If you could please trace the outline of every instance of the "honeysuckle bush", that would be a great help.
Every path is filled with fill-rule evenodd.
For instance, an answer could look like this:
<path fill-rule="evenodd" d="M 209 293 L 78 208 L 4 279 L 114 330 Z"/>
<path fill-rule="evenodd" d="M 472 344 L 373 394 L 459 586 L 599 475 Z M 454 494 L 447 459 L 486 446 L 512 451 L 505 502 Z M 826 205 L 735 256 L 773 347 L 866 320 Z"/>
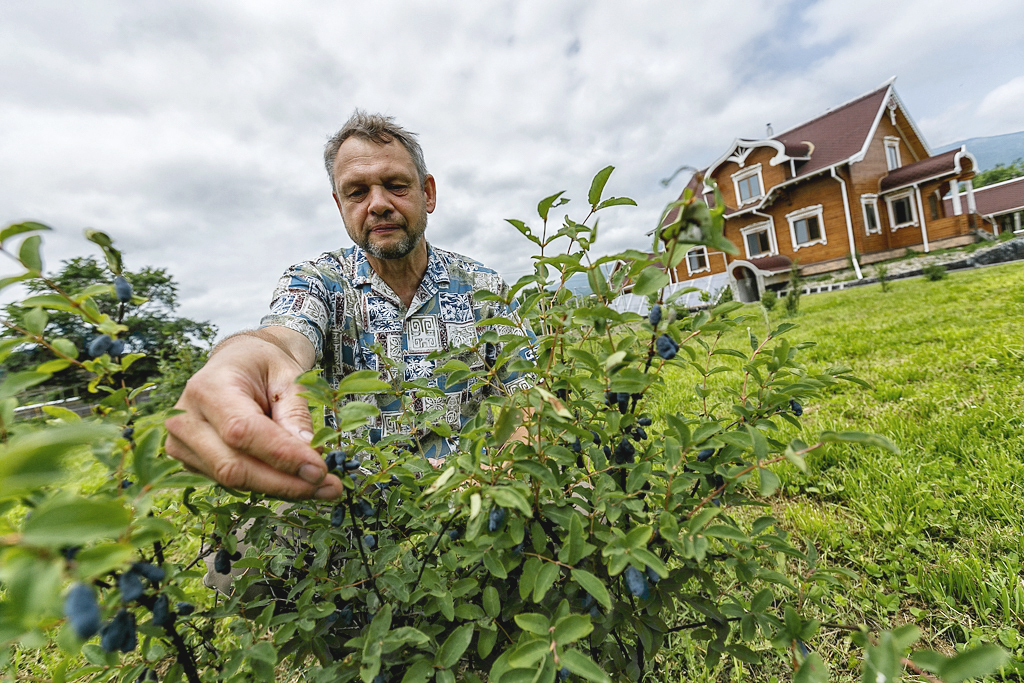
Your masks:
<path fill-rule="evenodd" d="M 120 322 L 100 313 L 90 297 L 111 292 L 129 306 L 134 298 L 118 280 L 121 255 L 103 233 L 87 233 L 105 254 L 112 278 L 80 292 L 51 291 L 25 299 L 4 324 L 22 336 L 0 347 L 0 357 L 22 344 L 43 345 L 55 356 L 30 373 L 9 373 L 0 384 L 0 545 L 0 635 L 9 671 L 36 649 L 53 680 L 272 681 L 454 682 L 636 681 L 659 671 L 671 633 L 687 631 L 712 669 L 724 658 L 793 669 L 794 681 L 825 681 L 829 673 L 813 646 L 820 623 L 801 615 L 853 575 L 822 564 L 812 544 L 788 535 L 765 504 L 780 484 L 774 466 L 805 468 L 804 457 L 827 444 L 850 442 L 894 450 L 880 435 L 827 432 L 783 441 L 781 434 L 799 430 L 803 407 L 838 382 L 861 383 L 840 366 L 813 373 L 798 360 L 806 345 L 788 342 L 789 322 L 764 333 L 736 301 L 694 312 L 678 306 L 667 275 L 694 245 L 735 252 L 723 235 L 721 196 L 711 210 L 688 193 L 665 212 L 654 231 L 651 251 L 592 257 L 598 212 L 633 200 L 603 197 L 611 166 L 594 177 L 582 223 L 565 216 L 555 228 L 550 212 L 568 202 L 561 192 L 539 202 L 539 228 L 510 221 L 537 249 L 535 270 L 503 292 L 481 294 L 516 311 L 513 317 L 490 319 L 477 344 L 437 360 L 448 387 L 461 383 L 488 390 L 480 408 L 457 433 L 439 410 L 404 414 L 387 434 L 372 424 L 376 394 L 393 394 L 405 403 L 442 398 L 444 393 L 428 380 L 402 382 L 401 367 L 352 373 L 332 387 L 314 371 L 298 378 L 312 407 L 335 415 L 313 438 L 346 487 L 336 505 L 274 499 L 225 489 L 187 472 L 163 453 L 161 419 L 141 416 L 135 403 L 141 387 L 121 386 L 122 373 L 136 358 L 116 355 Z M 907 669 L 949 682 L 993 671 L 1004 661 L 998 648 L 983 647 L 949 658 L 927 650 L 908 654 L 920 634 L 911 626 L 876 635 L 854 626 L 852 638 L 863 649 L 865 681 L 897 681 Z M 14 420 L 20 391 L 73 363 L 94 374 L 95 408 L 84 420 L 59 406 L 44 406 L 45 421 Z M 20 223 L 0 231 L 1 249 L 25 270 L 0 286 L 43 276 L 37 223 Z M 43 334 L 49 310 L 70 311 L 96 328 L 92 352 Z M 690 400 L 668 412 L 652 410 L 670 365 L 687 365 L 696 379 Z M 419 455 L 415 444 L 426 429 L 458 442 L 458 449 L 436 469 Z M 627 286 L 651 304 L 650 316 L 618 312 L 610 304 Z M 228 597 L 200 585 L 206 559 L 228 585 Z M 509 392 L 498 379 L 508 372 L 527 373 L 532 386 Z M 577 298 L 566 284 L 576 273 L 585 274 L 593 294 Z M 750 345 L 734 349 L 722 341 L 743 330 Z"/>

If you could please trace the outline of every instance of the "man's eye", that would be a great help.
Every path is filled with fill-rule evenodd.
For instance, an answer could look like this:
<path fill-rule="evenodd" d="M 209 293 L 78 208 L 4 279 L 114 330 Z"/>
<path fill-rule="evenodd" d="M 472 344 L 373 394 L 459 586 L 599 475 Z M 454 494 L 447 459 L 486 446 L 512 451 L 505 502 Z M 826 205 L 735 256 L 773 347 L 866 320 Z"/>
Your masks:
<path fill-rule="evenodd" d="M 365 195 L 365 190 L 354 190 L 347 195 L 351 199 L 357 199 Z"/>

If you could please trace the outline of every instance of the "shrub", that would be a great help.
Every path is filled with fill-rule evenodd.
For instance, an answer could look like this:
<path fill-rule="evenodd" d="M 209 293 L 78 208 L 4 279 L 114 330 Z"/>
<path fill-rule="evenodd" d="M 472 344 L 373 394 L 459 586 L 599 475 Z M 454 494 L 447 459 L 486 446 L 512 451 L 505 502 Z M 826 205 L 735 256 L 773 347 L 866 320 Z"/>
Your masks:
<path fill-rule="evenodd" d="M 670 633 L 688 630 L 710 666 L 726 655 L 751 663 L 774 655 L 808 681 L 825 681 L 823 660 L 804 646 L 820 627 L 798 611 L 809 593 L 821 601 L 849 571 L 824 565 L 813 546 L 790 537 L 770 515 L 753 512 L 781 485 L 773 467 L 786 462 L 805 470 L 805 457 L 836 441 L 895 449 L 885 438 L 853 431 L 780 441 L 778 426 L 799 426 L 804 404 L 840 382 L 862 383 L 841 366 L 812 374 L 798 360 L 807 343 L 789 343 L 789 322 L 755 335 L 736 301 L 691 315 L 665 293 L 669 275 L 652 264 L 677 265 L 692 245 L 734 251 L 722 235 L 723 214 L 684 194 L 676 221 L 656 228 L 652 255 L 637 252 L 590 258 L 596 228 L 587 224 L 596 211 L 631 200 L 601 198 L 611 167 L 598 174 L 590 190 L 588 219 L 547 235 L 548 214 L 562 192 L 538 205 L 543 231 L 512 222 L 541 252 L 538 270 L 493 299 L 522 301 L 518 317 L 492 321 L 502 328 L 442 364 L 448 383 L 493 383 L 501 367 L 536 373 L 535 385 L 512 394 L 494 394 L 458 434 L 459 449 L 436 471 L 414 452 L 409 435 L 422 426 L 454 437 L 439 411 L 406 417 L 387 435 L 364 429 L 375 408 L 351 397 L 391 392 L 404 401 L 443 398 L 426 380 L 402 382 L 396 368 L 350 373 L 334 388 L 313 372 L 299 378 L 311 403 L 335 410 L 340 432 L 324 427 L 313 438 L 345 482 L 346 496 L 334 506 L 289 504 L 215 487 L 163 455 L 161 421 L 138 416 L 134 390 L 116 380 L 133 358 L 79 360 L 79 348 L 41 335 L 48 309 L 69 310 L 115 341 L 124 330 L 118 321 L 97 312 L 90 296 L 113 287 L 99 282 L 79 292 L 53 291 L 24 300 L 5 324 L 23 334 L 18 343 L 43 345 L 56 356 L 27 374 L 9 374 L 0 385 L 4 443 L 0 447 L 0 497 L 7 525 L 1 559 L 0 640 L 37 648 L 52 640 L 88 661 L 75 670 L 61 663 L 61 678 L 147 680 L 158 670 L 164 681 L 274 681 L 292 671 L 309 681 L 472 681 L 637 680 L 658 669 L 658 654 Z M 18 391 L 70 364 L 82 365 L 105 396 L 89 420 L 50 406 L 47 425 L 12 422 Z M 920 633 L 910 626 L 880 635 L 874 645 L 857 633 L 871 678 L 899 679 L 903 654 Z M 665 413 L 650 412 L 670 365 L 693 368 L 698 376 L 692 400 Z M 189 570 L 210 556 L 219 574 L 244 569 L 230 598 L 214 603 Z M 972 673 L 990 671 L 1002 661 L 1001 650 L 980 648 L 950 660 L 930 652 L 919 659 L 929 672 L 970 659 Z M 608 306 L 627 280 L 664 314 L 646 319 Z M 595 296 L 580 300 L 547 291 L 549 266 L 564 284 L 574 273 L 585 273 Z M 32 234 L 16 252 L 27 277 L 42 280 L 38 237 Z M 500 341 L 503 352 L 478 371 L 465 362 Z M 25 222 L 0 231 L 3 251 L 13 237 L 46 228 Z M 730 332 L 744 330 L 750 349 L 729 348 Z M 119 255 L 104 234 L 89 234 L 111 259 Z M 616 259 L 628 265 L 609 279 L 599 266 Z M 557 239 L 580 246 L 546 257 Z M 516 353 L 529 344 L 537 360 L 529 364 Z M 83 465 L 100 475 L 81 486 Z M 541 332 L 533 342 L 525 325 Z"/>
<path fill-rule="evenodd" d="M 761 305 L 769 312 L 773 310 L 777 303 L 778 298 L 776 292 L 772 290 L 766 290 L 761 297 Z"/>
<path fill-rule="evenodd" d="M 944 265 L 934 263 L 923 266 L 922 271 L 923 275 L 930 281 L 937 281 L 945 279 L 948 275 L 948 274 Z"/>
<path fill-rule="evenodd" d="M 798 313 L 800 296 L 802 292 L 803 279 L 800 274 L 798 264 L 795 260 L 791 265 L 788 286 L 788 290 L 785 302 L 786 315 L 790 316 L 794 316 Z"/>
<path fill-rule="evenodd" d="M 883 292 L 888 292 L 891 288 L 891 283 L 888 277 L 888 268 L 883 264 L 879 264 L 875 266 L 876 276 Z"/>

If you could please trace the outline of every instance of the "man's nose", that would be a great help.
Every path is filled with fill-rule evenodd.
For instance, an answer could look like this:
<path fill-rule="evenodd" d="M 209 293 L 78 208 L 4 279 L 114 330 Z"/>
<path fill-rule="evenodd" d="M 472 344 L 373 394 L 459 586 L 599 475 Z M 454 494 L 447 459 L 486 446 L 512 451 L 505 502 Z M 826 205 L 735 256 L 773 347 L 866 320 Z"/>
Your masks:
<path fill-rule="evenodd" d="M 387 192 L 382 186 L 371 186 L 369 193 L 369 212 L 375 215 L 384 215 L 394 209 Z"/>

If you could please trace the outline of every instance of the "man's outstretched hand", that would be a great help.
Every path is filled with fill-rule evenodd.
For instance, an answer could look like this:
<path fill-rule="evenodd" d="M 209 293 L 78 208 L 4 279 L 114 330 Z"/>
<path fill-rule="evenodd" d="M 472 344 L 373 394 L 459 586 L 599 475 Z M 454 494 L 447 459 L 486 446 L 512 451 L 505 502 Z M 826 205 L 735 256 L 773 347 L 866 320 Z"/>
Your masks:
<path fill-rule="evenodd" d="M 314 498 L 326 500 L 338 498 L 344 489 L 337 477 L 328 473 L 320 454 L 309 445 L 312 438 L 312 424 L 306 400 L 297 395 L 301 389 L 293 380 L 314 365 L 314 348 L 302 334 L 286 328 L 272 327 L 241 334 L 222 342 L 202 370 L 189 380 L 176 408 L 186 411 L 167 420 L 167 452 L 190 469 L 207 476 L 226 487 L 293 499 Z"/>

